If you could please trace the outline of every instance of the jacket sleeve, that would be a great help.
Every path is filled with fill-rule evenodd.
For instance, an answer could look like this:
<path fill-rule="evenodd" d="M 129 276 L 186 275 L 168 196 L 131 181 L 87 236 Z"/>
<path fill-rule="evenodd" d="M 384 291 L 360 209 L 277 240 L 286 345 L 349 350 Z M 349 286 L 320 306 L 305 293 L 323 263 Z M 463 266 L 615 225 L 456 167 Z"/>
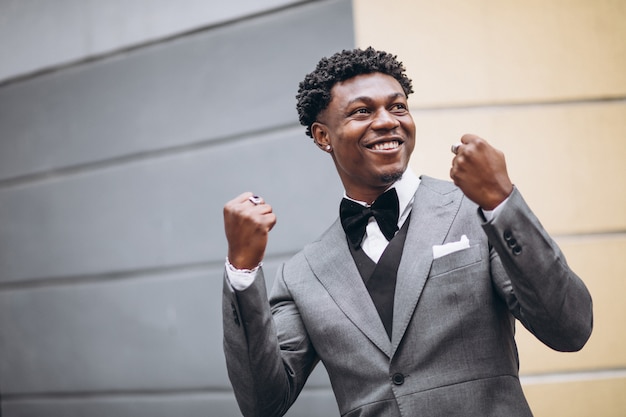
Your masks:
<path fill-rule="evenodd" d="M 309 340 L 295 304 L 291 298 L 282 278 L 282 267 L 277 276 L 274 307 L 270 308 L 262 268 L 252 285 L 243 291 L 236 291 L 230 285 L 225 272 L 223 292 L 223 323 L 224 339 L 223 343 L 228 373 L 240 410 L 245 417 L 260 416 L 283 416 L 299 395 L 308 377 L 318 361 L 316 354 Z"/>
<path fill-rule="evenodd" d="M 516 187 L 506 204 L 494 219 L 484 224 L 483 227 L 493 248 L 491 258 L 492 277 L 496 289 L 505 300 L 515 317 L 531 332 L 546 345 L 558 351 L 576 351 L 581 349 L 587 341 L 591 334 L 593 323 L 592 299 L 584 283 L 569 267 L 563 254 L 557 245 L 547 233 L 524 201 Z"/>

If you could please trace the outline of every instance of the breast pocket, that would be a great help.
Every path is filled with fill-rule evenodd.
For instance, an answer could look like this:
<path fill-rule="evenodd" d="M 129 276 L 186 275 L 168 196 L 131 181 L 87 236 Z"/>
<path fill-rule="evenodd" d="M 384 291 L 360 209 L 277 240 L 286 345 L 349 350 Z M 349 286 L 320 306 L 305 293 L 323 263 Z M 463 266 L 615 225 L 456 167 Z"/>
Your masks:
<path fill-rule="evenodd" d="M 476 245 L 468 247 L 469 248 L 454 252 L 436 259 L 434 259 L 431 267 L 430 276 L 433 277 L 451 272 L 459 269 L 464 268 L 479 262 L 482 260 L 480 245 Z"/>

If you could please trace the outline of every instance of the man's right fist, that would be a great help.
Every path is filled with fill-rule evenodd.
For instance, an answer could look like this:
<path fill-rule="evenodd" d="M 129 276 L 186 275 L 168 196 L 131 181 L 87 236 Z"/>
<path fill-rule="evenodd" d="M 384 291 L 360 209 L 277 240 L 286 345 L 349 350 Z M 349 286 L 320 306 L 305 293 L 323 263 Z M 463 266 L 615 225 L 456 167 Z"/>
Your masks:
<path fill-rule="evenodd" d="M 224 205 L 224 220 L 225 232 L 228 243 L 228 260 L 236 269 L 252 269 L 259 265 L 263 259 L 268 240 L 269 231 L 276 225 L 276 217 L 272 211 L 272 207 L 264 202 L 262 198 L 255 196 L 250 192 L 245 192 Z"/>

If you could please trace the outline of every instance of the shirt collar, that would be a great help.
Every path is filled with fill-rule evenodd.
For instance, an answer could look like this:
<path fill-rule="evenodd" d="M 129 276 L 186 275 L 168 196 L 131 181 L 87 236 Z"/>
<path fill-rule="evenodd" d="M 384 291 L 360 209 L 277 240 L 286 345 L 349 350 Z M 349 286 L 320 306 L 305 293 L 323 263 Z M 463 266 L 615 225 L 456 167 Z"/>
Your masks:
<path fill-rule="evenodd" d="M 396 182 L 392 187 L 395 187 L 398 195 L 400 214 L 402 218 L 412 202 L 416 191 L 420 183 L 419 177 L 409 168 L 408 168 L 401 179 Z"/>

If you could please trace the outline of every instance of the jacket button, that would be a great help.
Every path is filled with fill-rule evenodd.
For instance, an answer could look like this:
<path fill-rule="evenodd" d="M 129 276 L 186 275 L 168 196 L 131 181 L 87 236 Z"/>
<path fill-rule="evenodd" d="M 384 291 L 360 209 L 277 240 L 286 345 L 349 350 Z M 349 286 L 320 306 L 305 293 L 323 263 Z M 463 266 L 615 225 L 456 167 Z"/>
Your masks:
<path fill-rule="evenodd" d="M 515 255 L 520 255 L 522 251 L 522 247 L 518 245 L 515 245 L 512 249 L 512 253 Z"/>
<path fill-rule="evenodd" d="M 511 231 L 509 230 L 505 230 L 503 233 L 503 238 L 504 236 L 505 241 L 509 242 L 513 237 L 513 235 Z"/>
<path fill-rule="evenodd" d="M 400 373 L 396 373 L 392 376 L 392 380 L 395 385 L 401 385 L 404 383 L 404 379 L 405 379 L 404 375 Z"/>

